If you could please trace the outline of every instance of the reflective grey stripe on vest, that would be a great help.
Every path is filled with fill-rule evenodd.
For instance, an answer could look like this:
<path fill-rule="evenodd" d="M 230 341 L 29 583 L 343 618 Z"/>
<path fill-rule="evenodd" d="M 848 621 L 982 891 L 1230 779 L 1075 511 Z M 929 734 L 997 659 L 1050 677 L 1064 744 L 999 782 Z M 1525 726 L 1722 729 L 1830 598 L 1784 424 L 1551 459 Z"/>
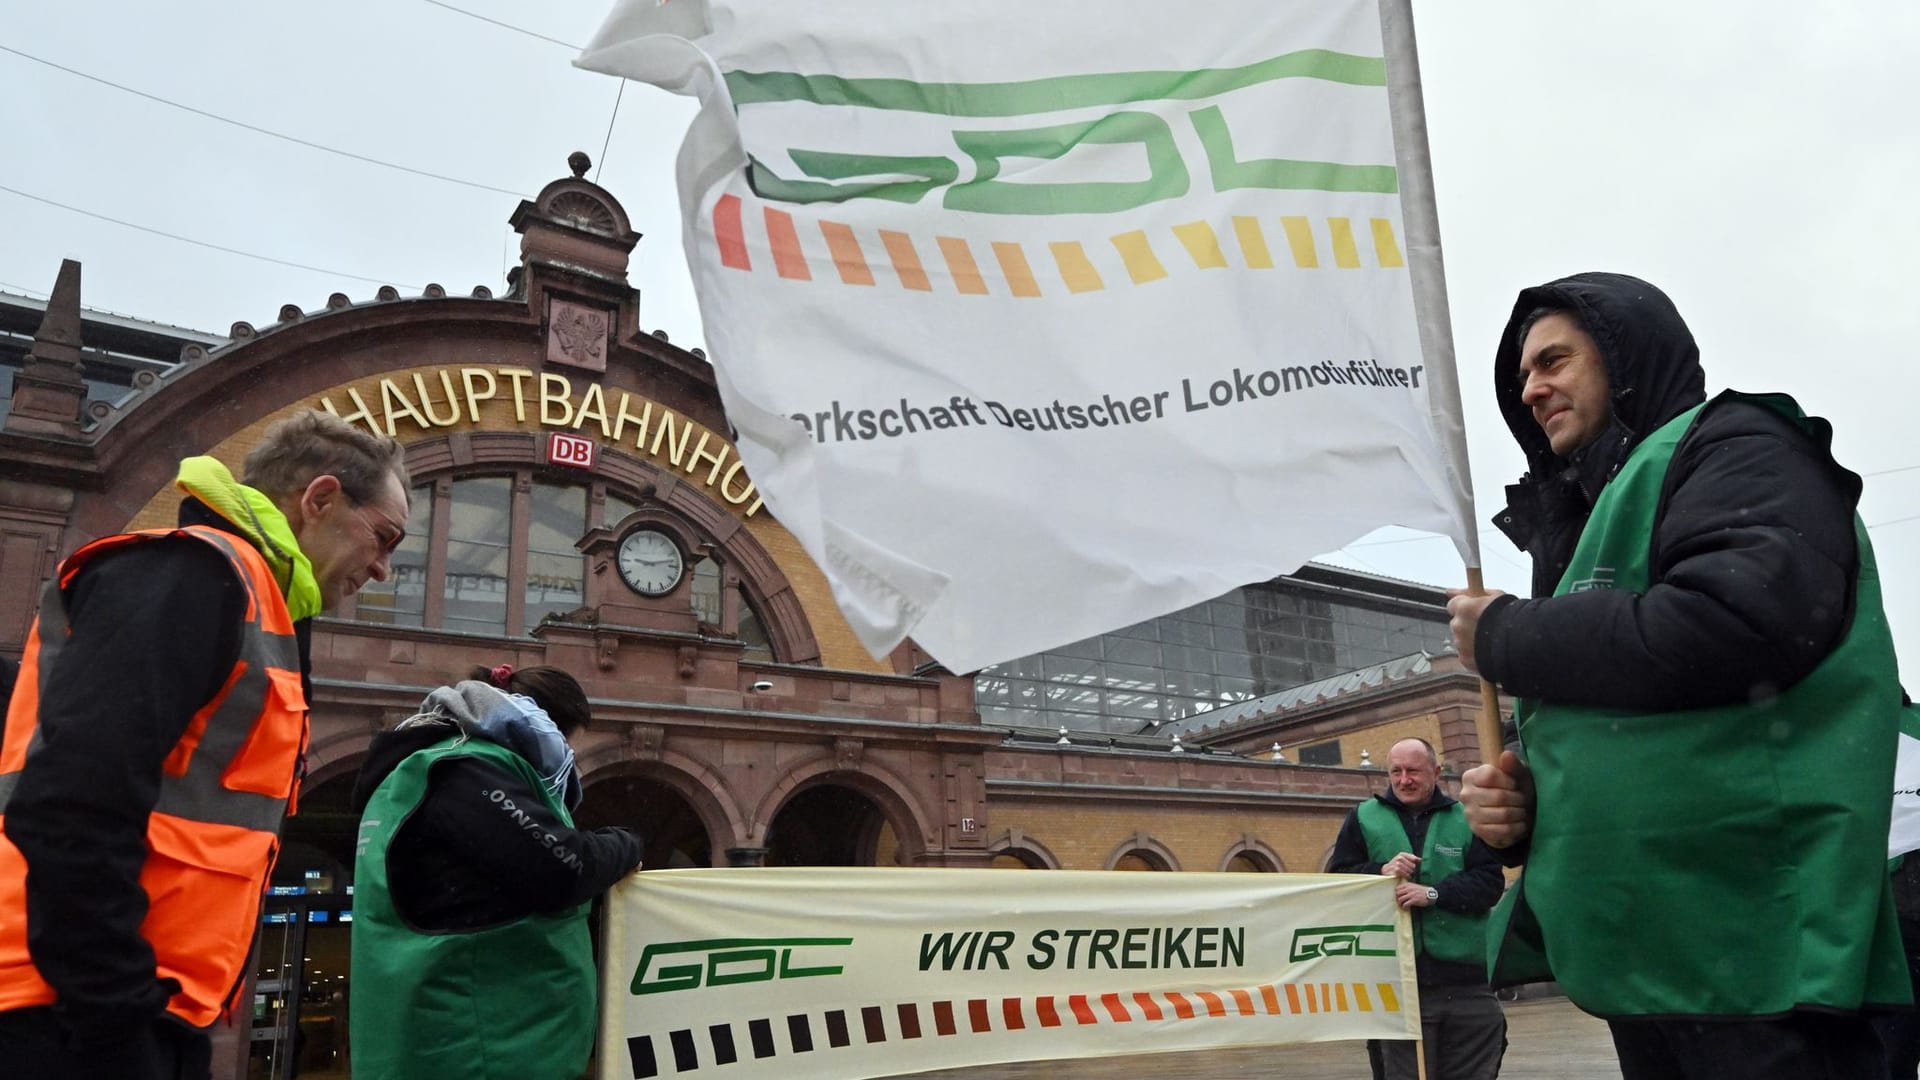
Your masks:
<path fill-rule="evenodd" d="M 266 831 L 276 831 L 284 814 L 287 799 L 227 789 L 221 779 L 248 739 L 272 692 L 268 667 L 297 672 L 296 642 L 291 636 L 268 634 L 256 623 L 249 624 L 243 634 L 239 663 L 245 668 L 208 720 L 183 776 L 163 775 L 155 811 L 192 820 Z"/>
<path fill-rule="evenodd" d="M 272 692 L 268 668 L 299 672 L 298 644 L 294 635 L 268 632 L 262 624 L 268 604 L 284 602 L 277 596 L 264 598 L 253 591 L 252 579 L 234 540 L 212 529 L 189 534 L 220 549 L 233 565 L 257 617 L 243 625 L 237 666 L 241 672 L 219 705 L 208 718 L 183 776 L 164 775 L 154 811 L 190 820 L 269 832 L 276 831 L 284 817 L 287 799 L 225 788 L 221 779 L 247 741 Z M 69 636 L 58 574 L 48 585 L 41 608 L 40 678 L 43 697 L 61 643 Z M 17 781 L 18 773 L 0 774 L 0 814 Z M 42 743 L 38 723 L 26 755 L 30 759 Z"/>
<path fill-rule="evenodd" d="M 36 623 L 39 639 L 37 667 L 36 703 L 45 702 L 50 672 L 70 636 L 60 581 L 61 566 L 44 586 Z M 0 816 L 4 814 L 20 775 L 20 770 L 0 774 Z M 37 720 L 28 742 L 23 762 L 32 758 L 43 744 L 42 729 Z M 0 714 L 0 735 L 4 735 L 4 714 Z"/>

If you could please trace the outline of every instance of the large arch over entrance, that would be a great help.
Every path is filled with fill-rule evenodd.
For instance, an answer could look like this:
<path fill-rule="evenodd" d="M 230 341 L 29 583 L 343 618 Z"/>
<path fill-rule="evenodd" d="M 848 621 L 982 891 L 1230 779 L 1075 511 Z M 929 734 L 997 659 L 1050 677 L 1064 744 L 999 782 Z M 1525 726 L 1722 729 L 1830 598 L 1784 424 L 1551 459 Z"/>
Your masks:
<path fill-rule="evenodd" d="M 823 755 L 794 767 L 763 801 L 753 820 L 767 823 L 764 834 L 755 839 L 768 850 L 766 865 L 881 865 L 883 832 L 892 834 L 894 857 L 888 864 L 921 865 L 937 833 L 937 826 L 912 797 L 913 789 L 856 749 L 840 747 L 834 756 Z M 872 820 L 863 821 L 863 847 L 869 861 L 848 863 L 775 862 L 773 854 L 778 842 L 773 833 L 789 810 L 808 790 L 822 785 L 847 790 L 873 808 Z M 817 796 L 814 811 L 824 814 L 851 813 L 852 801 L 843 797 Z M 818 834 L 820 826 L 797 824 L 805 819 L 788 817 L 787 826 Z"/>
<path fill-rule="evenodd" d="M 351 798 L 358 768 L 334 770 L 330 776 L 302 783 L 297 814 L 286 819 L 282 829 L 280 849 L 270 884 L 277 888 L 301 887 L 314 892 L 342 891 L 352 883 L 360 814 L 352 808 Z"/>
<path fill-rule="evenodd" d="M 643 843 L 642 870 L 710 867 L 716 865 L 714 835 L 698 806 L 684 794 L 682 787 L 649 770 L 624 769 L 612 775 L 606 774 L 585 789 L 584 799 L 574 817 L 580 829 L 613 825 L 631 828 Z"/>
<path fill-rule="evenodd" d="M 619 825 L 637 828 L 646 847 L 644 870 L 682 865 L 682 858 L 692 859 L 696 850 L 705 850 L 705 860 L 691 865 L 718 867 L 728 865 L 725 854 L 745 831 L 745 819 L 726 781 L 706 764 L 684 754 L 623 740 L 594 749 L 584 749 L 577 760 L 585 794 L 578 822 L 584 826 Z"/>
<path fill-rule="evenodd" d="M 856 789 L 836 782 L 818 782 L 799 791 L 784 804 L 767 827 L 764 866 L 833 866 L 854 867 L 903 865 L 900 840 L 880 805 Z"/>

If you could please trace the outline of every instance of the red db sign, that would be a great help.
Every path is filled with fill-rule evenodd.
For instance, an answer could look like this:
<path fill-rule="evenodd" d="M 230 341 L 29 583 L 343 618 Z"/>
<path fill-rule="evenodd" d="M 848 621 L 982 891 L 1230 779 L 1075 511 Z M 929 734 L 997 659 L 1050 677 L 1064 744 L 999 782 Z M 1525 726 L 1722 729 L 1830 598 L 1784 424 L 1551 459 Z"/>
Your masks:
<path fill-rule="evenodd" d="M 558 432 L 550 434 L 549 447 L 549 460 L 552 464 L 590 470 L 594 464 L 595 445 L 592 439 Z"/>

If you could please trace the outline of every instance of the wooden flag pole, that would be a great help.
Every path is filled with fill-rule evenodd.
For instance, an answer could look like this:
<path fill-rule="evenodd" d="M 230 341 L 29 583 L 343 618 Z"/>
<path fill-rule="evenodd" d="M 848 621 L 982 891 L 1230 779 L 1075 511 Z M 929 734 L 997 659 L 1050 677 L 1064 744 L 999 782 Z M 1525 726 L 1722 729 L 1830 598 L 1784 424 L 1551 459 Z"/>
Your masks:
<path fill-rule="evenodd" d="M 1452 480 L 1464 502 L 1458 541 L 1467 567 L 1468 596 L 1486 595 L 1481 573 L 1464 427 L 1448 307 L 1438 219 L 1413 23 L 1412 0 L 1378 0 L 1397 173 L 1407 234 L 1408 261 L 1422 356 L 1425 360 L 1435 428 L 1454 474 Z M 1502 749 L 1497 697 L 1491 684 L 1481 680 L 1482 708 L 1475 725 L 1481 760 L 1496 764 Z M 1416 1063 L 1419 1080 L 1428 1078 L 1424 1042 L 1416 1031 Z"/>
<path fill-rule="evenodd" d="M 1496 764 L 1504 747 L 1497 691 L 1490 682 L 1483 678 L 1480 680 L 1481 708 L 1476 717 L 1475 729 L 1481 760 L 1487 764 Z M 1467 581 L 1467 595 L 1476 597 L 1486 595 L 1480 567 L 1468 567 L 1466 571 Z"/>
<path fill-rule="evenodd" d="M 1453 481 L 1465 504 L 1459 523 L 1461 554 L 1467 564 L 1479 563 L 1464 427 L 1448 307 L 1437 211 L 1420 78 L 1411 0 L 1378 0 L 1398 179 L 1407 235 L 1408 263 L 1435 427 L 1454 473 Z M 1482 681 L 1483 713 L 1475 727 L 1481 757 L 1487 764 L 1495 763 L 1502 748 L 1497 700 L 1493 687 Z M 1468 595 L 1485 595 L 1479 566 L 1467 566 Z"/>

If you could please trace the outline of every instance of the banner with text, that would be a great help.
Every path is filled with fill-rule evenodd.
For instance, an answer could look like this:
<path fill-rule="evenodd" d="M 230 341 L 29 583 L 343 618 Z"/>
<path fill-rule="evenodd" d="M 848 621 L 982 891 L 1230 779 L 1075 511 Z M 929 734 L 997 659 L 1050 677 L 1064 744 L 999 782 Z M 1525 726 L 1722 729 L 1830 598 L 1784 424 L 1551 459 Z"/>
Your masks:
<path fill-rule="evenodd" d="M 1364 1038 L 1412 1038 L 1420 1029 L 1409 922 L 1395 906 L 1392 879 L 1363 876 L 914 869 L 773 868 L 659 871 L 631 876 L 609 893 L 604 929 L 600 1077 L 604 1080 L 709 1075 L 847 1080 L 991 1063 Z"/>
<path fill-rule="evenodd" d="M 1920 706 L 1910 705 L 1902 710 L 1898 742 L 1889 841 L 1889 859 L 1920 849 Z"/>
<path fill-rule="evenodd" d="M 1220 0 L 1184 5 L 1148 0 L 902 4 L 871 0 L 624 0 L 577 63 L 701 98 L 677 166 L 686 246 L 721 393 L 742 457 L 772 510 L 825 570 L 851 626 L 877 655 L 909 633 L 948 668 L 965 672 L 1166 613 L 1274 576 L 1388 523 L 1446 534 L 1478 565 L 1451 356 L 1424 355 L 1409 264 L 1438 246 L 1409 244 L 1377 0 Z"/>

